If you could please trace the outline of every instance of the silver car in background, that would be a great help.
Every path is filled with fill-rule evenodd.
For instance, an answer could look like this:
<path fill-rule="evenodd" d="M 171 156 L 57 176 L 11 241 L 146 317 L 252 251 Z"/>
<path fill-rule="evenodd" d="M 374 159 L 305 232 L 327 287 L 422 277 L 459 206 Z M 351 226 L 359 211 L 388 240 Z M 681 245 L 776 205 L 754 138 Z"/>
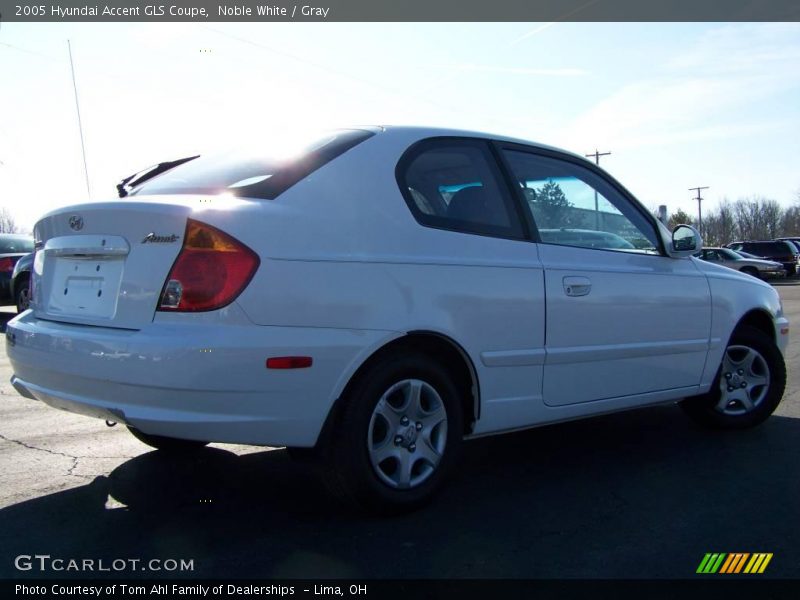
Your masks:
<path fill-rule="evenodd" d="M 763 279 L 771 277 L 786 277 L 786 270 L 782 264 L 774 261 L 747 257 L 742 254 L 727 248 L 715 248 L 704 248 L 694 256 L 706 261 L 722 265 L 751 275 Z"/>

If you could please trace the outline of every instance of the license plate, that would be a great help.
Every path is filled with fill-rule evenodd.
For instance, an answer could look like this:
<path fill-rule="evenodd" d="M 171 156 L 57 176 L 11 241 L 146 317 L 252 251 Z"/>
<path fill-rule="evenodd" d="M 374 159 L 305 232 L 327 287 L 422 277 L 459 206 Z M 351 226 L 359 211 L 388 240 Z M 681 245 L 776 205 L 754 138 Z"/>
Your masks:
<path fill-rule="evenodd" d="M 124 263 L 124 259 L 93 259 L 59 257 L 55 259 L 48 310 L 66 315 L 101 318 L 114 318 Z"/>

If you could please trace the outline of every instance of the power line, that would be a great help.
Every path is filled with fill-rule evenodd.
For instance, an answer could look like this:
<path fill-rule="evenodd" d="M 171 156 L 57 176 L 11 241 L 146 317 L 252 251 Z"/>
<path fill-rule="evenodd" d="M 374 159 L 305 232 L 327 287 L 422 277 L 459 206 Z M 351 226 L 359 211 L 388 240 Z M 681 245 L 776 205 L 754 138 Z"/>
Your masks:
<path fill-rule="evenodd" d="M 53 62 L 60 62 L 57 60 L 50 56 L 37 52 L 12 44 L 5 42 L 0 42 L 0 46 L 2 46 L 24 53 L 39 57 L 47 60 Z"/>
<path fill-rule="evenodd" d="M 595 214 L 595 229 L 599 231 L 600 227 L 599 221 L 600 221 L 599 209 L 598 194 L 597 190 L 595 188 L 594 192 Z M 596 149 L 594 153 L 590 154 L 585 154 L 585 157 L 589 158 L 594 157 L 597 166 L 599 166 L 600 158 L 602 156 L 606 156 L 611 154 L 611 151 L 607 152 L 601 153 Z"/>

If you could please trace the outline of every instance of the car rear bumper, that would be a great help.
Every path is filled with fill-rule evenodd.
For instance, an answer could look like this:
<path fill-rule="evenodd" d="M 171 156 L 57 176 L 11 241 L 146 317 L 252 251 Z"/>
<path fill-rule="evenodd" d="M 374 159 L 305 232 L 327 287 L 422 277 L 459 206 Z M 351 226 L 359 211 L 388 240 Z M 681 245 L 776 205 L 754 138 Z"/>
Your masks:
<path fill-rule="evenodd" d="M 127 424 L 149 434 L 205 441 L 300 447 L 314 445 L 338 391 L 365 354 L 387 337 L 388 332 L 256 326 L 154 324 L 137 331 L 72 325 L 36 319 L 30 310 L 9 322 L 6 334 L 8 355 L 13 369 L 12 385 L 24 396 L 63 410 Z M 270 356 L 311 356 L 314 364 L 310 368 L 281 370 L 267 369 L 264 362 Z"/>

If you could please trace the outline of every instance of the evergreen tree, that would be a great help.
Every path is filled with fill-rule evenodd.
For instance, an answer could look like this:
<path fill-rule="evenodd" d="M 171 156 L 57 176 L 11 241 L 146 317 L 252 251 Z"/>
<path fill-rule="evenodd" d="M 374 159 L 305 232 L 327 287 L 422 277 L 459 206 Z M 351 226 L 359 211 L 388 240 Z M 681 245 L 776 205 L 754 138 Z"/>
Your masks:
<path fill-rule="evenodd" d="M 571 203 L 567 198 L 560 186 L 551 179 L 541 187 L 534 190 L 532 205 L 537 224 L 541 228 L 568 228 L 576 225 Z"/>

